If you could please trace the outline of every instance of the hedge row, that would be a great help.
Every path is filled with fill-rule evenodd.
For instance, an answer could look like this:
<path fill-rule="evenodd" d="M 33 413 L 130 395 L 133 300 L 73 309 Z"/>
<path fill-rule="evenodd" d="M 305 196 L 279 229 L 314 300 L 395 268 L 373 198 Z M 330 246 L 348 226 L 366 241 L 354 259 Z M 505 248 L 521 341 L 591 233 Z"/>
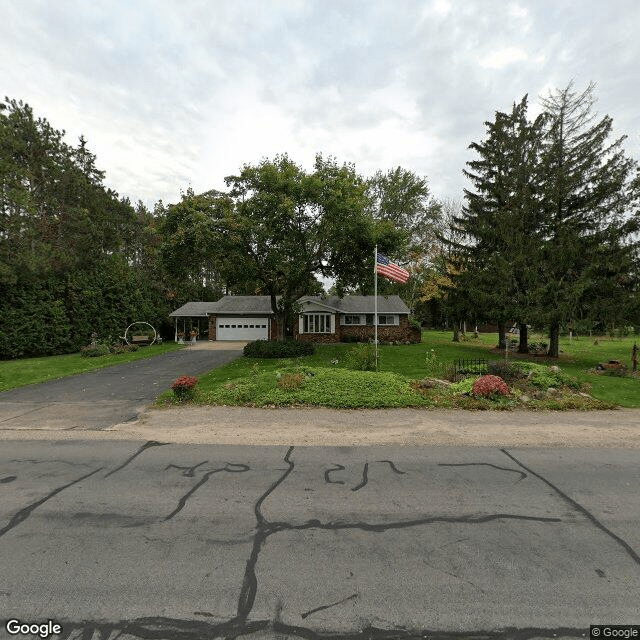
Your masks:
<path fill-rule="evenodd" d="M 136 271 L 114 259 L 104 261 L 101 269 L 90 272 L 76 271 L 64 274 L 50 274 L 46 279 L 24 278 L 13 284 L 0 284 L 0 315 L 2 322 L 0 333 L 0 357 L 4 359 L 31 356 L 51 355 L 76 352 L 91 341 L 91 333 L 97 333 L 100 340 L 116 340 L 123 335 L 127 326 L 134 321 L 147 321 L 159 328 L 168 322 L 168 314 L 173 310 L 158 290 L 153 289 Z"/>
<path fill-rule="evenodd" d="M 274 341 L 258 340 L 245 345 L 243 350 L 244 356 L 256 358 L 286 358 L 311 355 L 315 354 L 315 346 L 313 343 L 294 341 Z"/>

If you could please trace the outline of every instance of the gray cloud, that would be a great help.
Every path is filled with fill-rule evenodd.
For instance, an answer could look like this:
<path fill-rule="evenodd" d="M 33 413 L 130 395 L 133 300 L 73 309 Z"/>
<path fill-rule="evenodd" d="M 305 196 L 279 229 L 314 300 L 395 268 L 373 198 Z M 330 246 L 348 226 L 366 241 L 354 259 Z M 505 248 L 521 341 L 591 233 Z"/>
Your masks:
<path fill-rule="evenodd" d="M 538 95 L 575 79 L 577 89 L 596 81 L 599 113 L 612 115 L 617 132 L 628 134 L 627 150 L 640 159 L 640 87 L 636 82 L 640 45 L 634 30 L 640 22 L 640 5 L 634 0 L 615 0 L 607 2 L 557 3 L 550 0 L 464 2 L 460 0 L 404 1 L 234 1 L 105 3 L 25 1 L 0 5 L 0 58 L 4 94 L 23 99 L 72 138 L 83 132 L 107 175 L 107 183 L 122 194 L 151 203 L 160 198 L 172 202 L 189 183 L 196 189 L 223 188 L 223 178 L 241 166 L 284 151 L 309 168 L 317 151 L 354 163 L 363 174 L 400 165 L 427 176 L 436 196 L 460 198 L 464 184 L 462 169 L 471 158 L 468 144 L 484 137 L 484 122 L 528 93 L 534 113 Z"/>

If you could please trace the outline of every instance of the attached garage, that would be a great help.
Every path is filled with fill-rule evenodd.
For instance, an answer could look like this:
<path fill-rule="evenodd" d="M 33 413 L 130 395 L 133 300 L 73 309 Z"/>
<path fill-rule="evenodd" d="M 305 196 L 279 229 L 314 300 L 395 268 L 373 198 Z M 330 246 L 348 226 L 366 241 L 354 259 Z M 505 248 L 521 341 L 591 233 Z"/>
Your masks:
<path fill-rule="evenodd" d="M 217 316 L 216 339 L 222 341 L 227 340 L 238 341 L 267 340 L 269 333 L 269 317 L 231 317 Z"/>
<path fill-rule="evenodd" d="M 273 313 L 270 296 L 234 296 L 228 295 L 215 302 L 189 302 L 170 314 L 171 319 L 175 319 L 175 339 L 178 340 L 180 329 L 186 335 L 184 327 L 189 328 L 197 323 L 206 325 L 206 335 L 209 340 L 222 341 L 246 341 L 274 339 L 278 337 L 278 324 Z M 204 331 L 200 330 L 199 335 L 202 340 Z M 275 299 L 279 302 L 279 296 Z"/>

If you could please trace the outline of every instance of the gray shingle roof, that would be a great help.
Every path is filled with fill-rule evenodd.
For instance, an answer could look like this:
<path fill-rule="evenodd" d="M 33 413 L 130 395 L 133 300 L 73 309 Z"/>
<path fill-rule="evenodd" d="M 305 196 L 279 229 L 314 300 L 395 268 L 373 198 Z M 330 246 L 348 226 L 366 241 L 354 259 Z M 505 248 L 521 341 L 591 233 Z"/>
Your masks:
<path fill-rule="evenodd" d="M 178 309 L 169 314 L 170 317 L 206 317 L 208 313 L 211 313 L 211 309 L 215 307 L 218 303 L 216 302 L 189 302 Z"/>
<path fill-rule="evenodd" d="M 215 307 L 211 313 L 238 314 L 272 314 L 271 300 L 271 296 L 225 296 L 215 304 Z M 279 301 L 281 296 L 275 297 Z"/>
<path fill-rule="evenodd" d="M 209 314 L 225 314 L 229 315 L 256 314 L 267 315 L 272 313 L 270 296 L 224 296 L 221 300 L 214 302 L 189 302 L 170 314 L 170 317 L 205 317 Z M 305 296 L 299 300 L 319 303 L 343 313 L 353 314 L 374 312 L 374 296 L 347 296 L 342 299 L 334 295 L 324 299 L 318 296 Z M 378 313 L 385 313 L 408 314 L 409 310 L 403 301 L 396 295 L 390 296 L 378 296 Z"/>
<path fill-rule="evenodd" d="M 334 296 L 323 299 L 318 296 L 307 296 L 300 300 L 320 303 L 337 310 L 341 313 L 355 314 L 356 313 L 374 313 L 374 296 L 358 296 L 352 295 L 341 298 Z M 409 310 L 405 303 L 396 295 L 389 296 L 378 296 L 378 313 L 386 313 L 409 314 Z"/>

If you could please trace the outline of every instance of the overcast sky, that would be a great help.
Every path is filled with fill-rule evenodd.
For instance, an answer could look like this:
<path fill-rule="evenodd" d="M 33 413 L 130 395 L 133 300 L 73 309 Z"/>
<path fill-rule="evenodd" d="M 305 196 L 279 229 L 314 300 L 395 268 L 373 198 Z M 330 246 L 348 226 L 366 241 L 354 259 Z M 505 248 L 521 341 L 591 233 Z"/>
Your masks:
<path fill-rule="evenodd" d="M 626 151 L 640 161 L 640 0 L 477 0 L 341 0 L 282 0 L 136 1 L 0 0 L 0 82 L 2 95 L 26 101 L 57 128 L 67 130 L 69 143 L 83 133 L 106 175 L 106 183 L 121 194 L 150 205 L 156 201 L 175 202 L 190 184 L 196 191 L 224 187 L 223 178 L 238 171 L 241 166 L 284 152 L 308 170 L 316 153 L 335 156 L 339 162 L 352 162 L 364 176 L 399 165 L 427 177 L 434 196 L 461 199 L 465 180 L 461 170 L 473 156 L 467 146 L 484 138 L 484 122 L 529 94 L 532 116 L 539 97 L 574 80 L 580 90 L 595 81 L 598 113 L 612 115 L 617 134 L 627 134 Z"/>

